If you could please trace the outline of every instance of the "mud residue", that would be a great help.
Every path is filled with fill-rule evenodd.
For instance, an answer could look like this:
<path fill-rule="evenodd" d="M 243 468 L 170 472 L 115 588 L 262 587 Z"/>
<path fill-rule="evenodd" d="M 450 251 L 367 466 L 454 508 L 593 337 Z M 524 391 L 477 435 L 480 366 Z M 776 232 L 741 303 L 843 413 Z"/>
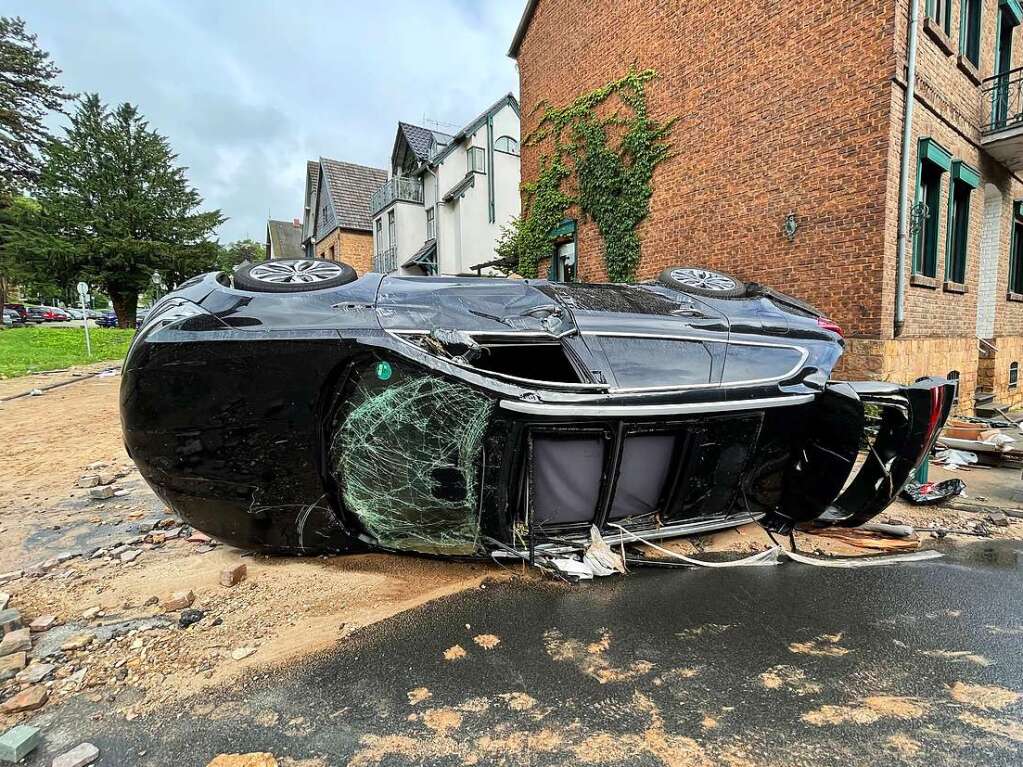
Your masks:
<path fill-rule="evenodd" d="M 445 650 L 443 654 L 444 659 L 448 661 L 453 661 L 464 658 L 467 654 L 464 648 L 460 645 L 457 644 Z"/>
<path fill-rule="evenodd" d="M 429 728 L 435 732 L 444 735 L 459 728 L 462 723 L 462 715 L 458 712 L 450 708 L 436 708 L 427 710 L 423 715 L 423 723 Z"/>
<path fill-rule="evenodd" d="M 929 706 L 926 702 L 918 698 L 898 696 L 870 696 L 863 699 L 863 704 L 883 717 L 910 720 L 920 718 L 928 712 Z"/>
<path fill-rule="evenodd" d="M 888 751 L 903 759 L 912 759 L 918 755 L 922 747 L 921 743 L 904 733 L 897 733 L 887 738 L 885 744 Z"/>
<path fill-rule="evenodd" d="M 781 664 L 774 666 L 759 675 L 760 683 L 767 689 L 772 690 L 786 689 L 800 696 L 819 693 L 822 689 L 820 684 L 810 681 L 803 670 L 793 666 Z"/>
<path fill-rule="evenodd" d="M 491 650 L 495 648 L 500 644 L 501 640 L 498 636 L 491 634 L 481 634 L 474 637 L 473 640 L 478 646 L 485 650 Z"/>
<path fill-rule="evenodd" d="M 581 672 L 603 684 L 629 681 L 649 673 L 654 666 L 651 662 L 644 660 L 637 660 L 623 666 L 613 664 L 607 657 L 607 652 L 611 646 L 611 634 L 606 630 L 601 630 L 599 640 L 588 643 L 572 638 L 565 638 L 558 629 L 551 629 L 544 633 L 545 646 L 548 654 L 554 661 L 573 663 Z"/>
<path fill-rule="evenodd" d="M 856 724 L 860 725 L 871 724 L 883 718 L 891 718 L 905 720 L 917 719 L 925 715 L 929 709 L 928 703 L 916 698 L 893 696 L 869 696 L 856 703 L 847 705 L 825 705 L 815 710 L 804 713 L 801 718 L 804 722 L 817 726 L 847 724 Z"/>
<path fill-rule="evenodd" d="M 843 635 L 840 631 L 834 634 L 824 634 L 806 642 L 795 642 L 789 644 L 789 650 L 793 653 L 824 657 L 841 657 L 852 651 L 840 645 Z"/>
<path fill-rule="evenodd" d="M 508 706 L 508 708 L 514 711 L 526 711 L 534 708 L 537 704 L 536 699 L 524 692 L 512 692 L 498 695 Z"/>
<path fill-rule="evenodd" d="M 978 685 L 961 682 L 956 682 L 949 691 L 952 698 L 958 702 L 977 708 L 988 710 L 1001 710 L 1014 703 L 1021 698 L 1021 694 L 998 686 L 988 685 Z"/>
<path fill-rule="evenodd" d="M 871 724 L 880 720 L 882 715 L 865 706 L 851 705 L 844 706 L 838 705 L 824 705 L 818 709 L 806 712 L 800 716 L 803 722 L 817 726 L 848 724 L 856 724 L 860 725 Z"/>
<path fill-rule="evenodd" d="M 1023 743 L 1023 725 L 1018 722 L 1006 720 L 998 720 L 978 715 L 972 712 L 961 712 L 959 716 L 960 721 L 994 735 L 1014 741 Z"/>
<path fill-rule="evenodd" d="M 432 697 L 432 694 L 428 688 L 424 687 L 419 687 L 407 692 L 407 695 L 410 705 L 416 705 Z"/>
<path fill-rule="evenodd" d="M 960 651 L 938 650 L 923 650 L 919 652 L 925 656 L 945 660 L 949 662 L 965 662 L 984 667 L 991 665 L 991 661 L 983 656 L 968 650 Z"/>

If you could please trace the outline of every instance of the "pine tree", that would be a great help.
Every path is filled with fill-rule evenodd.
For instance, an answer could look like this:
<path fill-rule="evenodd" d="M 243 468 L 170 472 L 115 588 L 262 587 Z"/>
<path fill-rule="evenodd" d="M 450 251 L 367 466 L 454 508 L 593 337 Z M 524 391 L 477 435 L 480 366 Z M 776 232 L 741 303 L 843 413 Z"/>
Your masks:
<path fill-rule="evenodd" d="M 46 162 L 38 186 L 38 197 L 48 229 L 61 243 L 51 251 L 52 257 L 74 264 L 86 280 L 100 286 L 110 297 L 121 327 L 134 327 L 138 295 L 150 284 L 153 273 L 158 271 L 167 285 L 214 266 L 219 248 L 208 238 L 225 219 L 218 210 L 201 212 L 202 198 L 189 184 L 183 167 L 179 166 L 166 138 L 152 129 L 133 104 L 124 103 L 111 112 L 94 93 L 81 99 L 64 137 L 53 141 L 45 151 Z"/>
<path fill-rule="evenodd" d="M 66 100 L 73 98 L 52 82 L 61 72 L 49 59 L 49 54 L 39 48 L 36 43 L 36 36 L 28 33 L 21 18 L 0 17 L 0 198 L 8 198 L 15 192 L 27 186 L 37 178 L 39 169 L 39 156 L 37 152 L 50 138 L 42 119 L 51 111 L 61 110 Z"/>

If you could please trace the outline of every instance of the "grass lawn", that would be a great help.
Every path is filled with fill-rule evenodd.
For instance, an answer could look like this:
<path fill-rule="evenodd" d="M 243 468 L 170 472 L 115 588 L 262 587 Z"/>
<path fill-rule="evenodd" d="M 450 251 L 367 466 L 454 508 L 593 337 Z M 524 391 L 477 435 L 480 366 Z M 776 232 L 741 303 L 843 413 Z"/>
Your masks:
<path fill-rule="evenodd" d="M 39 326 L 6 329 L 0 333 L 0 379 L 97 362 L 123 359 L 135 333 L 134 329 L 90 328 L 92 356 L 87 356 L 84 339 L 84 331 L 80 328 L 50 328 Z"/>

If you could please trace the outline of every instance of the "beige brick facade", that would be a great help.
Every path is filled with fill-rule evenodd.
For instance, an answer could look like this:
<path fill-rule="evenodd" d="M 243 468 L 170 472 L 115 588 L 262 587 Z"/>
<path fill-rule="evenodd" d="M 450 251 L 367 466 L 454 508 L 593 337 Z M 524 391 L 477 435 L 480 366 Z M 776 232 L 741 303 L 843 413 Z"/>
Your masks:
<path fill-rule="evenodd" d="M 652 116 L 678 119 L 672 136 L 675 154 L 657 169 L 649 218 L 641 225 L 642 256 L 637 278 L 650 278 L 669 266 L 686 263 L 720 268 L 781 289 L 815 303 L 845 328 L 850 344 L 837 374 L 909 382 L 920 376 L 960 373 L 960 407 L 969 409 L 977 384 L 993 386 L 998 400 L 1017 402 L 1018 388 L 1008 389 L 1009 363 L 1023 360 L 1023 304 L 1007 300 L 1012 202 L 1023 197 L 1023 182 L 981 149 L 982 79 L 993 75 L 999 0 L 983 0 L 980 66 L 974 73 L 958 57 L 960 2 L 952 2 L 951 39 L 945 39 L 932 23 L 920 24 L 910 183 L 915 188 L 918 139 L 928 137 L 981 174 L 981 187 L 970 194 L 965 289 L 944 285 L 950 173 L 943 174 L 937 221 L 940 233 L 935 280 L 910 280 L 911 253 L 906 256 L 905 325 L 896 339 L 894 330 L 898 200 L 909 0 L 824 3 L 803 0 L 757 7 L 755 24 L 746 13 L 725 13 L 715 2 L 645 3 L 634 0 L 539 0 L 518 50 L 524 137 L 536 128 L 541 100 L 558 105 L 620 76 L 632 65 L 655 68 L 659 76 L 647 89 Z M 605 278 L 600 237 L 592 222 L 580 221 L 578 233 L 579 279 L 593 281 Z M 1000 348 L 991 375 L 982 376 L 977 316 L 993 318 L 993 333 L 982 333 Z M 543 149 L 523 142 L 522 181 L 534 180 Z M 800 226 L 791 243 L 780 228 L 788 213 L 794 213 Z M 1023 27 L 1018 27 L 1012 65 L 1023 64 Z"/>
<path fill-rule="evenodd" d="M 371 232 L 352 231 L 336 228 L 318 241 L 315 246 L 315 253 L 317 258 L 344 262 L 352 266 L 359 275 L 372 271 L 372 254 L 373 240 Z"/>

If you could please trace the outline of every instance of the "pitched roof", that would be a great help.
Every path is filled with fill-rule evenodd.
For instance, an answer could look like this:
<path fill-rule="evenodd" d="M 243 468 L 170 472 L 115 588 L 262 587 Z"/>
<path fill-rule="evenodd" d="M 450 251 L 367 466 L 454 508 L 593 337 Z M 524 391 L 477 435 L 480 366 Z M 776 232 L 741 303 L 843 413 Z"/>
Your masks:
<path fill-rule="evenodd" d="M 268 237 L 272 246 L 272 251 L 276 259 L 301 259 L 303 254 L 301 243 L 302 235 L 302 227 L 295 225 L 293 221 L 281 221 L 272 219 L 267 222 Z"/>
<path fill-rule="evenodd" d="M 432 162 L 437 163 L 441 162 L 446 156 L 452 152 L 457 145 L 483 125 L 491 115 L 495 115 L 507 104 L 519 115 L 520 111 L 519 103 L 513 94 L 507 93 L 492 104 L 468 123 L 453 136 L 447 147 L 433 158 Z"/>
<path fill-rule="evenodd" d="M 531 20 L 539 0 L 527 0 L 524 10 L 515 33 L 507 55 L 512 58 L 518 58 L 519 49 L 527 31 Z"/>
<path fill-rule="evenodd" d="M 419 161 L 429 160 L 430 151 L 434 143 L 445 145 L 450 143 L 452 139 L 450 135 L 412 124 L 399 122 L 399 132 L 404 134 L 406 140 Z"/>
<path fill-rule="evenodd" d="M 387 181 L 387 170 L 374 168 L 320 157 L 320 163 L 336 216 L 336 223 L 339 228 L 373 231 L 370 213 L 370 199 L 373 193 Z"/>

